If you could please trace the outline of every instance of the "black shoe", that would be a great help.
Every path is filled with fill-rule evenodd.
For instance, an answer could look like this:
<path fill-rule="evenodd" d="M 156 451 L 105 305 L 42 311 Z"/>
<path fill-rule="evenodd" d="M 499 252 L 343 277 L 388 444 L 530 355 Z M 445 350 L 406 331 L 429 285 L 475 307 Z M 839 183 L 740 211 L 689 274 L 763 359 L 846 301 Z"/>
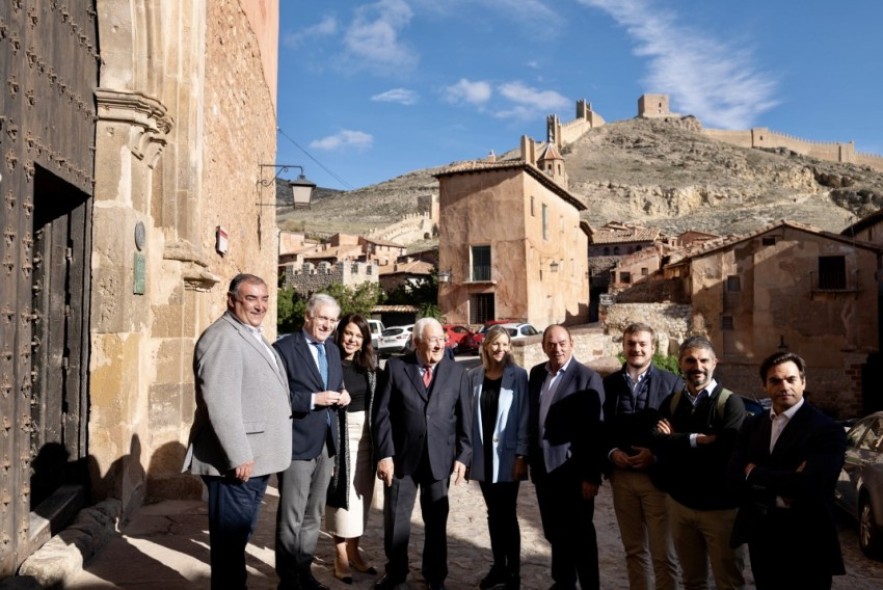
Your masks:
<path fill-rule="evenodd" d="M 520 582 L 520 575 L 510 573 L 507 577 L 504 588 L 507 590 L 520 590 L 521 586 Z"/>
<path fill-rule="evenodd" d="M 445 590 L 445 587 L 443 582 L 441 581 L 437 581 L 439 582 L 428 582 L 428 586 L 429 590 Z"/>
<path fill-rule="evenodd" d="M 396 581 L 390 578 L 386 575 L 385 575 L 372 586 L 373 590 L 410 590 L 408 584 L 403 581 Z"/>
<path fill-rule="evenodd" d="M 504 569 L 495 565 L 491 567 L 488 573 L 480 582 L 478 586 L 479 590 L 501 590 L 505 585 L 508 579 L 508 577 Z"/>
<path fill-rule="evenodd" d="M 311 575 L 307 576 L 302 575 L 299 581 L 300 583 L 299 588 L 302 590 L 330 590 L 329 588 L 321 583 Z"/>

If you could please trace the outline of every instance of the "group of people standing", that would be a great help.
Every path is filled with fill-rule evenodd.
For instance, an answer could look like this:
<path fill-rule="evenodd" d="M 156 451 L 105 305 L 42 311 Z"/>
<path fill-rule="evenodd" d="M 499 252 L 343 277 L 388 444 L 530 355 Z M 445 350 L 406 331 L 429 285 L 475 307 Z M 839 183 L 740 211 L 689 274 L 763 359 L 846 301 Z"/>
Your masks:
<path fill-rule="evenodd" d="M 421 571 L 430 590 L 443 590 L 447 573 L 448 485 L 477 480 L 486 506 L 494 565 L 478 583 L 479 590 L 520 590 L 521 537 L 516 509 L 520 483 L 529 476 L 534 485 L 544 535 L 550 544 L 552 589 L 600 589 L 594 499 L 605 477 L 610 481 L 631 589 L 708 588 L 709 566 L 717 589 L 744 588 L 744 543 L 748 551 L 757 588 L 830 588 L 832 575 L 844 572 L 832 512 L 833 488 L 843 462 L 844 430 L 804 401 L 805 367 L 800 356 L 782 351 L 764 360 L 759 373 L 773 409 L 747 418 L 743 402 L 714 379 L 716 357 L 711 343 L 701 336 L 689 337 L 679 348 L 680 377 L 653 365 L 654 331 L 649 325 L 634 323 L 623 332 L 623 368 L 603 378 L 573 357 L 573 339 L 566 326 L 550 325 L 543 333 L 542 348 L 548 360 L 527 371 L 512 362 L 510 335 L 500 326 L 490 328 L 481 346 L 481 366 L 468 371 L 445 354 L 445 333 L 436 319 L 419 319 L 413 329 L 414 353 L 389 359 L 379 372 L 367 322 L 357 314 L 339 318 L 340 306 L 329 295 L 313 295 L 308 302 L 303 330 L 270 345 L 259 332 L 269 301 L 264 280 L 244 273 L 231 281 L 225 314 L 201 335 L 194 356 L 197 407 L 185 467 L 202 476 L 208 489 L 212 588 L 245 588 L 245 547 L 254 529 L 269 475 L 278 474 L 280 496 L 276 532 L 276 568 L 282 589 L 323 590 L 310 569 L 322 519 L 336 546 L 334 576 L 352 584 L 352 570 L 377 575 L 358 550 L 377 480 L 382 483 L 385 574 L 374 585 L 379 590 L 406 589 L 411 513 L 419 496 L 425 532 Z"/>

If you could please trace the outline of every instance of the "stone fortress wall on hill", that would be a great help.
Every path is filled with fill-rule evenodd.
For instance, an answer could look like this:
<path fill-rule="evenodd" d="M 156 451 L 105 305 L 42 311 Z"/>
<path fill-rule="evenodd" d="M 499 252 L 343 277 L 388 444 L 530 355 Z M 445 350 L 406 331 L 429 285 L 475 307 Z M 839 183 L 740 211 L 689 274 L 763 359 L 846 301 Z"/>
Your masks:
<path fill-rule="evenodd" d="M 744 130 L 701 129 L 702 134 L 719 141 L 744 148 L 784 148 L 803 155 L 828 161 L 867 166 L 874 170 L 883 172 L 883 155 L 856 152 L 854 142 L 820 142 L 808 140 L 762 127 Z M 554 139 L 558 148 L 574 142 L 591 129 L 605 125 L 603 118 L 592 110 L 591 104 L 582 98 L 576 102 L 576 116 L 574 120 L 566 123 L 561 123 L 556 115 L 547 116 L 547 136 Z M 656 119 L 679 118 L 683 115 L 669 111 L 669 97 L 664 94 L 645 94 L 638 98 L 638 117 Z"/>

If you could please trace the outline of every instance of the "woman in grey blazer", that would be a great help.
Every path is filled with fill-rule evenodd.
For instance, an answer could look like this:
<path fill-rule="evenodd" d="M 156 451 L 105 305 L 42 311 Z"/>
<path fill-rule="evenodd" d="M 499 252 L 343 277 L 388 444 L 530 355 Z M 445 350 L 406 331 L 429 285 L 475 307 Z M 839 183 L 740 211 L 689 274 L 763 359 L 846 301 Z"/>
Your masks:
<path fill-rule="evenodd" d="M 359 551 L 359 541 L 365 529 L 371 502 L 374 494 L 375 481 L 371 432 L 371 419 L 376 380 L 376 358 L 367 321 L 361 315 L 349 314 L 340 319 L 334 341 L 340 349 L 344 385 L 352 400 L 349 405 L 338 410 L 340 441 L 339 450 L 335 458 L 335 470 L 329 485 L 326 507 L 326 527 L 333 538 L 337 549 L 333 576 L 347 584 L 353 584 L 351 569 L 372 575 L 377 575 L 376 569 L 365 562 Z"/>
<path fill-rule="evenodd" d="M 474 447 L 469 477 L 478 481 L 487 506 L 489 532 L 494 562 L 492 568 L 479 584 L 481 590 L 499 589 L 516 590 L 520 587 L 520 532 L 516 511 L 516 505 L 520 482 L 527 474 L 528 426 L 528 381 L 526 371 L 514 364 L 510 355 L 511 337 L 503 326 L 492 326 L 485 337 L 480 350 L 482 365 L 470 371 L 473 412 L 472 436 Z"/>

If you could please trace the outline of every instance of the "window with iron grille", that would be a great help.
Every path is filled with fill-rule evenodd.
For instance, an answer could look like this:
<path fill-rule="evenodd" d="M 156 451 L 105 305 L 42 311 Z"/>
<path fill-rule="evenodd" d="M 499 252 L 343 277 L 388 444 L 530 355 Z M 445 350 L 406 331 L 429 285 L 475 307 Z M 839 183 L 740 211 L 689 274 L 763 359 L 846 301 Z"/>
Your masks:
<path fill-rule="evenodd" d="M 846 268 L 844 256 L 821 256 L 819 259 L 819 275 L 818 288 L 829 290 L 841 290 L 846 289 Z"/>
<path fill-rule="evenodd" d="M 482 246 L 472 246 L 472 272 L 471 281 L 487 281 L 491 280 L 491 245 L 484 245 Z"/>

